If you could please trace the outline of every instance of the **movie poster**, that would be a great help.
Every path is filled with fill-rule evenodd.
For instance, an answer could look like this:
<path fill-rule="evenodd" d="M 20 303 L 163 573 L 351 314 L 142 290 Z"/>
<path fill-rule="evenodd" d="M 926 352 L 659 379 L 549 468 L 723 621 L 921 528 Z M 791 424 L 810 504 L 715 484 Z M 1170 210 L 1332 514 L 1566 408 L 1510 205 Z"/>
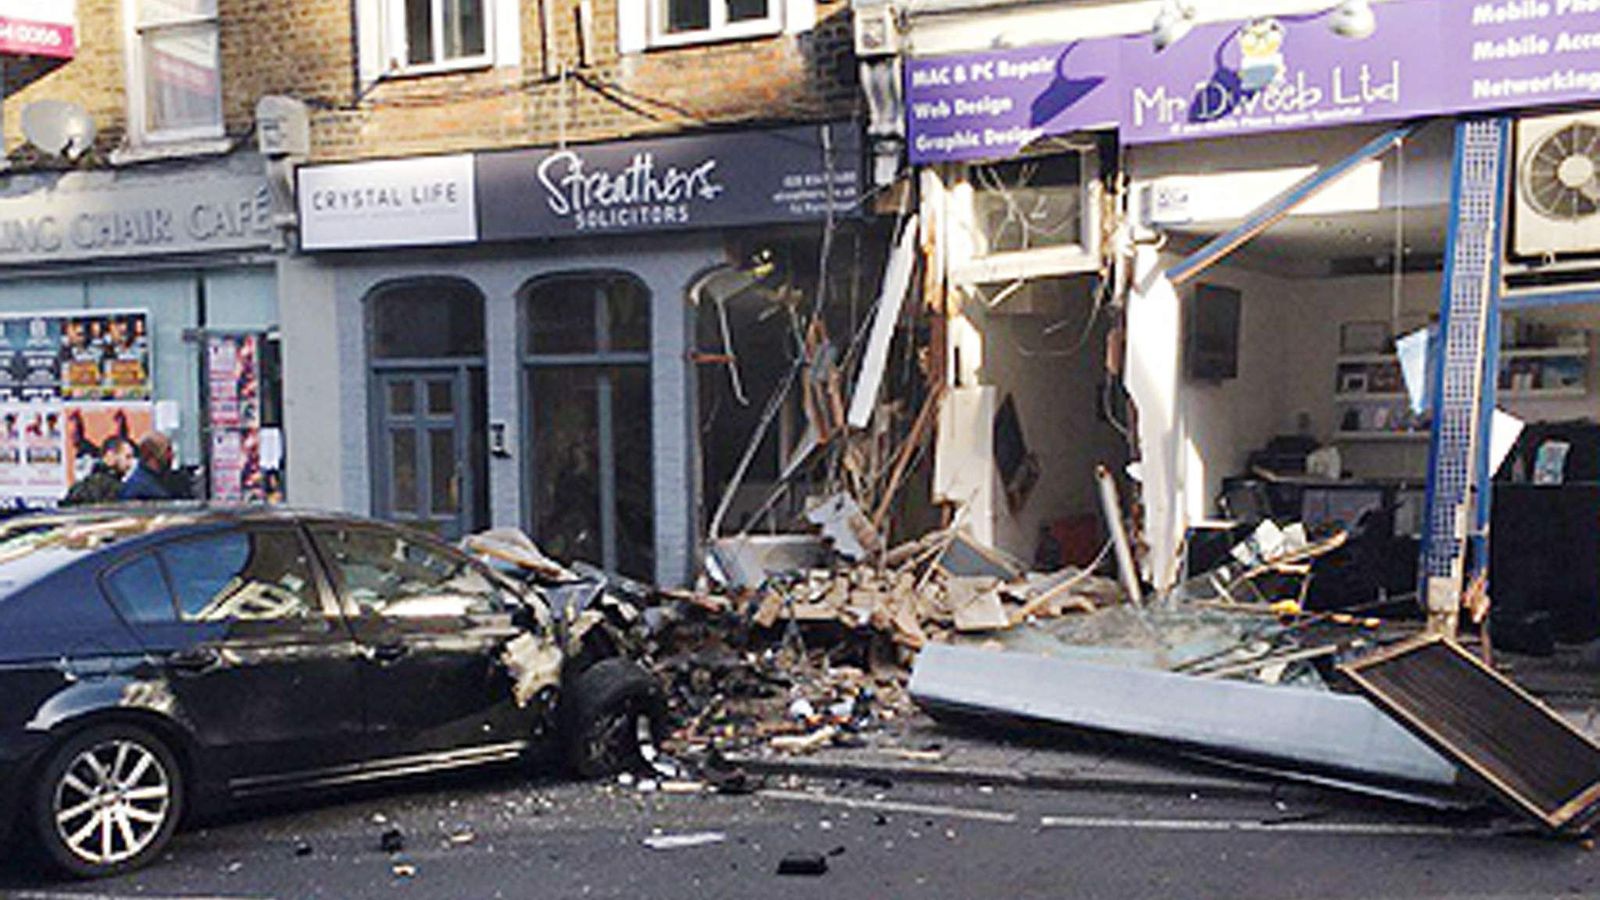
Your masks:
<path fill-rule="evenodd" d="M 153 428 L 152 348 L 148 313 L 141 311 L 82 311 L 0 316 L 0 503 L 54 506 L 74 482 L 92 470 L 107 438 L 115 435 L 135 443 Z"/>
<path fill-rule="evenodd" d="M 9 499 L 18 499 L 33 503 L 52 503 L 60 498 L 68 481 L 68 462 L 64 438 L 65 416 L 61 404 L 8 404 L 0 408 L 0 493 Z"/>
<path fill-rule="evenodd" d="M 59 401 L 61 394 L 60 344 L 61 319 L 50 316 L 30 316 L 0 319 L 0 403 Z"/>
<path fill-rule="evenodd" d="M 22 419 L 28 409 L 8 404 L 0 407 L 0 492 L 8 501 L 21 496 L 25 478 L 23 462 Z"/>
<path fill-rule="evenodd" d="M 61 375 L 61 397 L 70 401 L 125 400 L 149 400 L 152 396 L 150 361 L 151 351 L 147 315 L 141 311 L 65 315 L 61 321 L 60 357 Z"/>
<path fill-rule="evenodd" d="M 269 498 L 260 453 L 261 424 L 260 337 L 255 335 L 212 335 L 207 342 L 208 413 L 211 430 L 210 461 L 211 499 L 223 502 L 261 502 Z"/>
<path fill-rule="evenodd" d="M 134 446 L 154 428 L 154 406 L 149 403 L 83 403 L 68 405 L 65 410 L 65 432 L 68 455 L 68 485 L 88 474 L 92 469 L 95 461 L 100 458 L 106 440 L 114 436 L 129 441 Z"/>

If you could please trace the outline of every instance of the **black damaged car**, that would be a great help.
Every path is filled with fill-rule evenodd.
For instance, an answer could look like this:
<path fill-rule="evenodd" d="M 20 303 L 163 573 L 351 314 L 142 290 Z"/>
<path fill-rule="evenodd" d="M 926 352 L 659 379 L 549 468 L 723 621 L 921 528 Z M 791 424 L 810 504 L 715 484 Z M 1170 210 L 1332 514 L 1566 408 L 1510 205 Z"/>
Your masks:
<path fill-rule="evenodd" d="M 537 588 L 507 577 L 457 548 L 404 528 L 356 518 L 271 511 L 149 509 L 16 519 L 0 527 L 0 832 L 19 830 L 60 871 L 78 877 L 106 876 L 135 868 L 157 857 L 187 813 L 252 797 L 514 760 L 564 761 L 582 774 L 598 775 L 651 759 L 665 720 L 660 687 L 640 665 L 578 637 Z"/>

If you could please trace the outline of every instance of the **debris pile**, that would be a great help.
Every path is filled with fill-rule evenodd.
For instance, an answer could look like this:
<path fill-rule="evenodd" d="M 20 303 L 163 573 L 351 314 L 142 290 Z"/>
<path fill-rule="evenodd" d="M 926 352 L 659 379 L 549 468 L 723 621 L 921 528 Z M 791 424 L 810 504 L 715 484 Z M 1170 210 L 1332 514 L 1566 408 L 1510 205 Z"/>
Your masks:
<path fill-rule="evenodd" d="M 844 563 L 834 536 L 832 553 L 817 539 L 732 538 L 716 543 L 711 556 L 718 588 L 662 594 L 674 605 L 666 627 L 656 634 L 656 666 L 669 686 L 669 700 L 683 723 L 676 736 L 682 750 L 770 748 L 781 753 L 807 753 L 825 746 L 863 741 L 864 734 L 906 715 L 912 710 L 904 688 L 915 652 L 930 643 L 981 638 L 1062 616 L 1090 612 L 1123 602 L 1117 582 L 1074 567 L 1043 575 L 953 528 L 875 554 L 853 544 L 848 552 L 859 560 Z M 846 517 L 851 504 L 828 503 Z"/>

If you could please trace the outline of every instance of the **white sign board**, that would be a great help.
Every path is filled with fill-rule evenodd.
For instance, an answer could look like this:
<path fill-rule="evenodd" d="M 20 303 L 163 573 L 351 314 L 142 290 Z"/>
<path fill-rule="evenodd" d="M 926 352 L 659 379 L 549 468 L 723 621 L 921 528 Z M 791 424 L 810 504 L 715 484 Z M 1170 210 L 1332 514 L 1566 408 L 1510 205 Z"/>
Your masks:
<path fill-rule="evenodd" d="M 471 243 L 478 238 L 473 156 L 465 154 L 305 167 L 298 171 L 298 196 L 301 245 L 304 250 L 360 249 L 366 247 Z"/>
<path fill-rule="evenodd" d="M 68 59 L 74 56 L 77 48 L 76 29 L 75 0 L 0 0 L 0 55 L 32 55 Z"/>

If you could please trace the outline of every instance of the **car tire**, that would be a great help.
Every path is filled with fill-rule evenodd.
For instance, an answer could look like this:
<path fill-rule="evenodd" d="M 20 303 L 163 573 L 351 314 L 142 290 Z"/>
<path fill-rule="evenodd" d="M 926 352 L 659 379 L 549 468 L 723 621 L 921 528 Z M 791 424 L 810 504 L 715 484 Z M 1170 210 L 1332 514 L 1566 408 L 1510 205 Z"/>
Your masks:
<path fill-rule="evenodd" d="M 601 661 L 580 672 L 564 695 L 563 734 L 568 766 L 581 777 L 592 778 L 648 768 L 665 733 L 666 705 L 658 682 L 645 670 L 628 660 L 614 658 Z"/>
<path fill-rule="evenodd" d="M 31 805 L 34 837 L 47 863 L 69 876 L 86 879 L 110 876 L 140 868 L 161 853 L 171 838 L 184 812 L 184 775 L 173 752 L 162 740 L 141 727 L 119 723 L 90 728 L 69 737 L 50 751 L 35 787 Z"/>

